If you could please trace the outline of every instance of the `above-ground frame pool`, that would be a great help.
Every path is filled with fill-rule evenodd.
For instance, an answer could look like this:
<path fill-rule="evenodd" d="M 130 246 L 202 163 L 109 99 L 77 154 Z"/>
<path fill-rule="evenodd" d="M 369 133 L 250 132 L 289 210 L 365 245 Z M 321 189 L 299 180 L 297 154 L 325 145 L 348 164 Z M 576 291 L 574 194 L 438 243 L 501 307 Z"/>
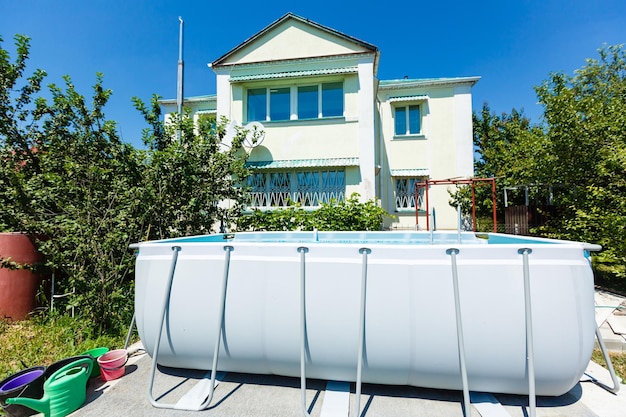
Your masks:
<path fill-rule="evenodd" d="M 138 243 L 137 250 L 135 309 L 138 329 L 144 347 L 152 357 L 158 348 L 158 364 L 173 367 L 277 375 L 345 381 L 505 393 L 556 396 L 566 393 L 578 382 L 589 361 L 595 340 L 594 289 L 589 253 L 601 247 L 583 243 L 504 235 L 443 232 L 320 232 L 314 231 L 219 234 Z"/>

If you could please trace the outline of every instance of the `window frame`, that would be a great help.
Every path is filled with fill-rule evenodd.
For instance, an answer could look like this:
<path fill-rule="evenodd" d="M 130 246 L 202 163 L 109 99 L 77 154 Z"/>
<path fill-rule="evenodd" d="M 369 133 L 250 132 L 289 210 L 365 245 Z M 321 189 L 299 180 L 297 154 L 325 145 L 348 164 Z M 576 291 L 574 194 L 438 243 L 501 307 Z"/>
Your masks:
<path fill-rule="evenodd" d="M 419 208 L 424 204 L 425 191 L 422 187 L 416 201 L 415 198 L 414 192 L 409 193 L 410 188 L 415 188 L 415 184 L 418 183 L 425 182 L 428 177 L 426 176 L 393 176 L 394 203 L 393 204 L 395 212 L 414 212 L 418 209 L 421 213 L 425 210 Z M 399 195 L 399 181 L 403 180 L 408 182 L 405 187 L 406 191 L 405 195 Z M 406 200 L 406 207 L 401 207 L 402 204 L 398 203 Z"/>
<path fill-rule="evenodd" d="M 423 102 L 397 102 L 392 106 L 393 114 L 393 137 L 400 138 L 406 138 L 423 137 L 425 136 L 424 129 Z M 412 122 L 411 117 L 411 110 L 416 108 L 419 113 L 417 121 L 419 128 L 417 132 L 411 132 L 411 128 Z M 405 127 L 404 133 L 398 133 L 398 125 L 399 109 L 403 109 L 405 117 L 404 123 Z"/>
<path fill-rule="evenodd" d="M 345 201 L 346 187 L 346 167 L 320 167 L 308 169 L 274 170 L 255 172 L 248 178 L 247 183 L 251 189 L 247 209 L 278 209 L 288 207 L 294 204 L 299 204 L 308 209 L 316 209 L 332 200 L 338 202 Z M 255 204 L 261 201 L 261 205 Z M 284 188 L 286 183 L 288 189 Z"/>
<path fill-rule="evenodd" d="M 245 89 L 245 97 L 246 99 L 244 113 L 248 122 L 257 121 L 265 123 L 284 122 L 301 120 L 302 121 L 312 121 L 322 119 L 342 118 L 345 117 L 345 79 L 332 81 L 302 82 L 290 85 L 282 84 L 278 84 L 260 87 L 258 86 L 251 86 Z M 315 117 L 301 117 L 300 108 L 300 88 L 312 88 L 313 86 L 317 87 L 316 97 L 317 101 L 317 113 Z M 285 90 L 289 88 L 289 109 L 288 111 L 289 117 L 276 119 L 272 117 L 272 92 L 278 90 Z M 256 92 L 258 96 L 263 95 L 258 92 L 265 89 L 265 112 L 257 110 L 257 113 L 266 117 L 263 119 L 257 118 L 250 118 L 251 114 L 250 105 L 252 101 L 250 100 L 251 92 Z M 324 105 L 334 96 L 338 97 L 337 89 L 340 91 L 341 99 L 340 103 L 335 101 L 330 104 Z"/>
<path fill-rule="evenodd" d="M 247 89 L 246 94 L 246 118 L 248 122 L 256 121 L 263 122 L 268 119 L 268 87 L 263 88 L 257 87 L 259 88 L 251 88 Z M 260 92 L 257 94 L 253 94 L 256 96 L 263 97 L 263 101 L 266 102 L 264 106 L 259 108 L 259 114 L 263 114 L 264 118 L 256 117 L 257 112 L 255 110 L 255 117 L 251 119 L 251 101 L 250 96 L 253 91 Z M 254 104 L 262 105 L 260 100 L 258 104 L 255 99 Z M 265 90 L 261 95 L 260 91 Z"/>

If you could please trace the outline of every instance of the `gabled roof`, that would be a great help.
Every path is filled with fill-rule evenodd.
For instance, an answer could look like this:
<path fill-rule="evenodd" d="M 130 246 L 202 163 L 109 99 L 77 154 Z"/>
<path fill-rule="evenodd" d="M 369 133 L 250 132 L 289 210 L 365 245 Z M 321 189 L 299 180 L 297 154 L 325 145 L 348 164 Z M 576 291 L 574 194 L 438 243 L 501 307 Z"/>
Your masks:
<path fill-rule="evenodd" d="M 227 61 L 235 55 L 266 35 L 287 21 L 292 20 L 304 24 L 338 38 L 358 46 L 366 50 L 370 53 L 378 54 L 378 47 L 333 29 L 301 17 L 289 12 L 237 46 L 208 65 L 214 67 L 222 65 L 227 65 Z"/>

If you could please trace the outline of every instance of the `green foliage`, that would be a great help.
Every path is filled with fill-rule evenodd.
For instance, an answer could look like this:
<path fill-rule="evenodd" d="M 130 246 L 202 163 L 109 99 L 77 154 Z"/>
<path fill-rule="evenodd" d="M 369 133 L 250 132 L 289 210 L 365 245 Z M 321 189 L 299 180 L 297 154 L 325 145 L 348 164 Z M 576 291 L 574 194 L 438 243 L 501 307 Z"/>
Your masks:
<path fill-rule="evenodd" d="M 318 210 L 308 210 L 300 206 L 294 206 L 273 210 L 260 210 L 256 209 L 250 214 L 242 217 L 238 223 L 238 230 L 267 231 L 316 230 L 325 231 L 360 231 L 381 230 L 386 211 L 379 206 L 373 201 L 359 202 L 359 193 L 353 193 L 347 200 L 340 202 L 332 202 L 328 204 L 323 204 Z"/>
<path fill-rule="evenodd" d="M 149 159 L 144 171 L 144 200 L 149 202 L 148 211 L 150 219 L 150 228 L 144 238 L 149 239 L 159 239 L 211 232 L 217 222 L 226 226 L 235 221 L 239 214 L 244 200 L 244 190 L 239 185 L 239 179 L 248 177 L 249 171 L 245 164 L 247 156 L 241 145 L 248 131 L 240 129 L 230 145 L 226 146 L 222 143 L 227 123 L 225 117 L 217 125 L 204 118 L 197 124 L 186 114 L 181 116 L 174 114 L 170 123 L 164 124 L 154 116 L 159 113 L 157 96 L 152 99 L 152 110 L 147 110 L 141 100 L 134 98 L 135 105 L 144 115 L 147 122 L 152 124 L 152 128 L 144 131 L 144 141 L 153 147 L 148 153 Z M 171 140 L 179 135 L 181 140 Z"/>
<path fill-rule="evenodd" d="M 12 186 L 3 190 L 2 197 L 5 207 L 11 207 L 4 214 L 4 223 L 38 238 L 38 248 L 46 256 L 46 265 L 55 272 L 58 289 L 64 292 L 75 292 L 67 308 L 78 306 L 84 317 L 91 318 L 100 331 L 127 323 L 130 318 L 128 305 L 132 305 L 132 269 L 133 256 L 127 246 L 142 234 L 146 218 L 141 189 L 143 156 L 129 145 L 120 142 L 113 122 L 104 120 L 103 108 L 112 92 L 102 88 L 102 76 L 98 74 L 91 105 L 74 89 L 70 78 L 66 76 L 64 89 L 50 84 L 52 103 L 42 99 L 36 100 L 30 131 L 23 134 L 25 140 L 13 140 L 14 136 L 3 135 L 1 178 Z"/>
<path fill-rule="evenodd" d="M 510 114 L 503 113 L 499 116 L 491 112 L 490 108 L 485 103 L 480 115 L 474 114 L 473 119 L 474 145 L 477 154 L 475 162 L 475 178 L 495 178 L 499 190 L 496 194 L 496 204 L 498 217 L 502 218 L 504 214 L 504 195 L 503 188 L 525 184 L 550 184 L 551 179 L 543 177 L 541 167 L 546 164 L 545 159 L 549 157 L 544 150 L 547 146 L 544 134 L 540 127 L 531 124 L 529 119 L 520 111 L 513 109 Z M 476 184 L 475 191 L 475 199 L 476 209 L 479 216 L 489 220 L 480 230 L 492 231 L 492 190 L 488 183 Z M 471 186 L 465 186 L 460 188 L 458 192 L 451 194 L 452 199 L 451 203 L 454 207 L 461 205 L 463 213 L 471 213 Z M 538 196 L 530 196 L 534 199 Z"/>
<path fill-rule="evenodd" d="M 560 217 L 553 219 L 543 231 L 555 236 L 599 243 L 605 248 L 601 256 L 604 261 L 615 264 L 619 275 L 626 279 L 626 112 L 626 52 L 622 45 L 605 47 L 599 50 L 599 59 L 588 59 L 586 65 L 570 76 L 560 73 L 553 74 L 543 84 L 536 88 L 540 103 L 545 107 L 544 115 L 551 159 L 546 173 L 562 184 L 570 184 L 573 191 L 563 196 L 558 203 L 562 208 Z"/>
<path fill-rule="evenodd" d="M 9 155 L 4 152 L 0 152 L 0 158 L 10 158 L 14 165 L 8 168 L 15 170 L 18 166 L 22 165 L 24 160 L 32 157 L 32 150 L 36 148 L 36 142 L 40 136 L 36 117 L 31 117 L 37 113 L 33 109 L 33 95 L 40 91 L 42 81 L 46 74 L 43 70 L 38 70 L 20 85 L 25 70 L 30 48 L 30 39 L 22 35 L 15 35 L 16 55 L 15 62 L 11 62 L 9 53 L 2 46 L 3 37 L 0 37 L 0 137 L 7 145 L 17 149 L 11 151 Z M 11 202 L 21 197 L 20 185 L 16 175 L 0 175 L 0 203 L 4 209 L 0 213 L 0 230 L 18 230 L 19 224 L 14 223 L 18 213 L 15 206 Z"/>
<path fill-rule="evenodd" d="M 543 126 L 531 126 L 528 120 L 515 110 L 509 115 L 495 116 L 485 105 L 480 116 L 474 114 L 474 141 L 479 157 L 475 162 L 476 177 L 496 177 L 498 186 L 498 208 L 503 209 L 503 188 L 518 185 L 531 185 L 530 203 L 542 202 L 549 195 L 556 214 L 535 231 L 543 236 L 599 243 L 605 249 L 596 257 L 619 277 L 626 278 L 626 111 L 626 52 L 622 45 L 605 47 L 599 50 L 599 59 L 588 59 L 586 65 L 570 76 L 562 73 L 554 73 L 536 89 L 539 101 L 544 107 Z M 487 217 L 491 212 L 490 190 L 477 190 L 476 197 L 478 214 Z M 462 203 L 468 211 L 470 198 L 469 190 L 465 189 L 453 195 L 454 205 Z M 520 198 L 513 193 L 509 197 Z"/>
<path fill-rule="evenodd" d="M 45 73 L 38 71 L 27 80 L 24 87 L 18 88 L 28 55 L 29 42 L 26 37 L 16 36 L 18 55 L 12 64 L 7 52 L 0 48 L 0 62 L 2 81 L 0 85 L 0 197 L 0 229 L 25 232 L 37 240 L 39 250 L 45 255 L 47 267 L 55 273 L 55 293 L 73 292 L 65 308 L 74 308 L 98 333 L 115 331 L 129 324 L 133 308 L 133 280 L 134 254 L 127 246 L 141 240 L 172 237 L 207 232 L 219 221 L 234 221 L 243 198 L 243 190 L 234 186 L 238 179 L 247 177 L 245 162 L 247 155 L 240 147 L 247 131 L 240 130 L 227 149 L 221 143 L 226 121 L 217 125 L 204 120 L 196 127 L 187 115 L 176 116 L 170 126 L 162 123 L 156 96 L 152 101 L 152 108 L 147 108 L 138 98 L 133 101 L 150 125 L 143 135 L 150 149 L 141 151 L 119 140 L 115 122 L 105 119 L 104 108 L 112 92 L 102 86 L 102 74 L 97 74 L 90 101 L 76 91 L 69 76 L 64 76 L 65 86 L 49 85 L 51 101 L 36 96 Z M 228 202 L 228 207 L 219 205 L 220 200 Z"/>

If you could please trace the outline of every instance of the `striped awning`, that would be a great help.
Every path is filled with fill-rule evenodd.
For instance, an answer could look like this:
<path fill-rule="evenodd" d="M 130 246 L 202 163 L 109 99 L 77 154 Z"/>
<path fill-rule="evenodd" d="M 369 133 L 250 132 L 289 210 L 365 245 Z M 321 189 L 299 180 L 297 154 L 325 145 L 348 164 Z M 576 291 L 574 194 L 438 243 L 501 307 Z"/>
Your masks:
<path fill-rule="evenodd" d="M 255 74 L 237 75 L 230 77 L 230 82 L 237 82 L 259 80 L 273 79 L 290 78 L 312 76 L 323 75 L 342 74 L 357 73 L 357 66 L 350 66 L 348 67 L 319 69 L 296 71 L 279 72 Z"/>
<path fill-rule="evenodd" d="M 245 164 L 249 167 L 257 169 L 285 169 L 302 168 L 325 167 L 357 166 L 359 165 L 359 157 L 349 157 L 347 158 L 330 158 L 308 159 L 279 160 L 265 161 L 249 161 Z"/>
<path fill-rule="evenodd" d="M 418 168 L 414 169 L 390 169 L 391 176 L 396 177 L 420 177 L 429 175 L 429 170 L 424 168 Z"/>
<path fill-rule="evenodd" d="M 387 102 L 410 102 L 427 101 L 430 97 L 426 95 L 414 95 L 410 96 L 406 96 L 390 97 Z"/>

